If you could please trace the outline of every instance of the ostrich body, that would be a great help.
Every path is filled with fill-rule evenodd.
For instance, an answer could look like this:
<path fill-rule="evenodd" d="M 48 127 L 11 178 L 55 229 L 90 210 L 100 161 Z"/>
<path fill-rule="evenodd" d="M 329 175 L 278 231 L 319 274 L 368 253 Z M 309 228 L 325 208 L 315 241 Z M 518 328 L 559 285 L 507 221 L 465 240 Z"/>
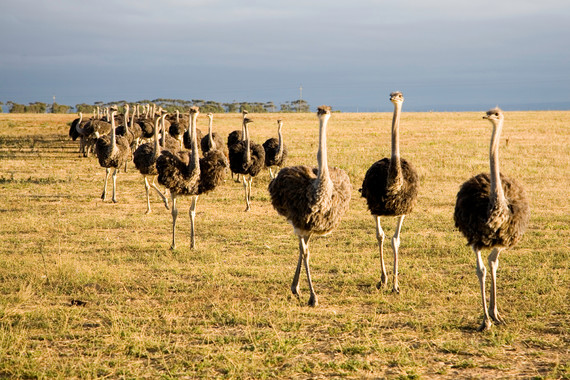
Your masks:
<path fill-rule="evenodd" d="M 180 120 L 180 114 L 178 110 L 176 110 L 176 117 L 174 121 L 171 121 L 171 123 L 168 131 L 171 136 L 176 139 L 180 142 L 180 146 L 182 147 L 183 143 L 183 136 L 186 130 L 187 124 L 186 125 L 182 122 Z"/>
<path fill-rule="evenodd" d="M 379 247 L 381 264 L 381 280 L 377 285 L 378 289 L 387 286 L 388 279 L 383 254 L 383 245 L 385 234 L 381 226 L 380 217 L 385 216 L 394 216 L 398 217 L 395 233 L 391 240 L 394 257 L 393 291 L 399 294 L 398 271 L 398 256 L 401 229 L 405 215 L 411 212 L 416 200 L 419 184 L 418 175 L 410 163 L 404 159 L 400 157 L 399 144 L 399 125 L 401 109 L 404 99 L 401 92 L 392 92 L 390 99 L 394 106 L 392 128 L 391 157 L 382 159 L 374 163 L 365 174 L 361 190 L 362 197 L 366 198 L 368 207 L 376 222 L 376 235 Z"/>
<path fill-rule="evenodd" d="M 232 172 L 242 175 L 242 179 L 244 188 L 246 205 L 245 212 L 250 210 L 251 187 L 253 178 L 260 173 L 264 166 L 265 160 L 265 152 L 262 146 L 251 141 L 249 135 L 248 124 L 252 122 L 252 120 L 245 118 L 243 122 L 244 130 L 244 140 L 241 141 L 233 145 L 229 148 L 229 154 L 230 168 Z"/>
<path fill-rule="evenodd" d="M 282 120 L 278 120 L 278 138 L 272 138 L 268 139 L 263 143 L 263 147 L 265 152 L 265 165 L 269 170 L 272 180 L 275 176 L 272 171 L 272 167 L 277 167 L 277 170 L 283 166 L 286 160 L 288 153 L 283 141 L 282 130 L 283 123 Z"/>
<path fill-rule="evenodd" d="M 199 160 L 198 144 L 195 136 L 196 120 L 199 113 L 199 108 L 194 106 L 190 110 L 192 135 L 192 151 L 178 151 L 174 152 L 163 150 L 156 163 L 159 183 L 169 189 L 171 196 L 172 228 L 172 240 L 171 249 L 175 249 L 175 228 L 178 211 L 176 202 L 178 196 L 190 195 L 192 199 L 190 211 L 191 229 L 191 249 L 195 248 L 195 224 L 196 204 L 199 195 L 207 193 L 223 182 L 227 166 L 226 159 L 220 151 L 213 150 L 205 154 L 203 158 Z"/>
<path fill-rule="evenodd" d="M 503 125 L 504 117 L 503 112 L 498 108 L 488 110 L 483 118 L 489 120 L 493 124 L 493 129 L 490 146 L 490 173 L 482 173 L 471 178 L 461 185 L 457 198 L 454 215 L 455 225 L 466 238 L 476 255 L 477 265 L 477 275 L 479 280 L 484 314 L 484 318 L 479 330 L 488 330 L 492 324 L 492 320 L 499 324 L 504 322 L 498 311 L 496 297 L 496 274 L 499 262 L 499 255 L 502 251 L 515 245 L 521 238 L 526 228 L 530 214 L 528 202 L 523 188 L 513 179 L 502 175 L 499 171 L 499 150 L 500 136 Z M 484 247 L 492 250 L 487 259 L 491 270 L 491 283 L 489 308 L 487 308 L 485 289 L 486 269 L 481 256 L 481 251 Z"/>
<path fill-rule="evenodd" d="M 115 130 L 115 121 L 114 117 L 117 111 L 115 107 L 111 113 L 111 129 L 110 134 L 101 137 L 97 139 L 95 147 L 100 166 L 106 168 L 106 172 L 103 191 L 101 197 L 104 202 L 106 198 L 106 192 L 108 177 L 110 173 L 110 169 L 114 167 L 113 178 L 113 188 L 112 201 L 116 204 L 116 179 L 119 167 L 122 166 L 131 155 L 131 151 L 129 143 L 125 137 L 116 135 Z"/>
<path fill-rule="evenodd" d="M 146 215 L 151 212 L 149 191 L 151 187 L 159 194 L 165 205 L 166 209 L 168 209 L 168 200 L 155 183 L 155 179 L 158 174 L 156 167 L 156 162 L 161 152 L 161 147 L 159 143 L 158 132 L 160 117 L 155 117 L 155 124 L 154 141 L 140 145 L 133 154 L 133 161 L 136 167 L 143 176 L 145 185 L 147 205 Z"/>
<path fill-rule="evenodd" d="M 201 142 L 201 147 L 203 154 L 204 154 L 211 150 L 220 150 L 227 158 L 228 154 L 228 150 L 227 147 L 224 143 L 222 136 L 216 132 L 212 132 L 213 116 L 212 112 L 207 114 L 209 119 L 208 134 L 202 137 Z"/>
<path fill-rule="evenodd" d="M 309 306 L 316 306 L 318 302 L 312 283 L 309 266 L 309 240 L 312 235 L 325 235 L 331 232 L 339 223 L 341 218 L 348 209 L 352 189 L 348 175 L 341 169 L 329 167 L 327 161 L 326 126 L 331 114 L 329 106 L 322 106 L 318 108 L 319 125 L 319 147 L 317 156 L 318 168 L 312 168 L 305 166 L 295 166 L 282 168 L 277 175 L 270 183 L 268 188 L 273 206 L 279 214 L 285 216 L 292 225 L 299 240 L 299 257 L 291 288 L 293 294 L 300 298 L 299 287 L 299 279 L 302 263 L 306 271 L 310 291 Z"/>
<path fill-rule="evenodd" d="M 246 118 L 248 114 L 248 110 L 243 110 L 242 113 L 242 129 L 240 130 L 235 130 L 231 132 L 228 135 L 227 142 L 228 152 L 231 147 L 232 146 L 238 143 L 243 140 L 244 134 L 244 121 Z M 233 179 L 234 174 L 236 174 L 236 182 L 240 182 L 240 175 L 239 173 L 234 173 L 234 171 L 230 168 L 232 177 Z"/>

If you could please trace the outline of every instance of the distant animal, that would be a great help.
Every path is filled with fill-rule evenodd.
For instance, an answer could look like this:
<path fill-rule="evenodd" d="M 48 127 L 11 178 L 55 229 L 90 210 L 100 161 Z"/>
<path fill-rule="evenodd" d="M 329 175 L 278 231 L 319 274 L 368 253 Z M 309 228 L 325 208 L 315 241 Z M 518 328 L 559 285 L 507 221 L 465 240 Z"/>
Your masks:
<path fill-rule="evenodd" d="M 251 189 L 253 178 L 259 174 L 264 167 L 265 159 L 265 152 L 262 146 L 251 141 L 249 134 L 248 125 L 252 120 L 246 117 L 243 122 L 244 129 L 243 140 L 229 147 L 229 158 L 230 168 L 232 172 L 242 175 L 243 185 L 244 187 L 246 206 L 245 212 L 250 210 Z"/>
<path fill-rule="evenodd" d="M 179 150 L 174 152 L 163 150 L 156 163 L 159 183 L 169 189 L 171 196 L 172 228 L 172 240 L 171 249 L 176 249 L 175 230 L 178 211 L 177 206 L 177 197 L 187 195 L 193 197 L 190 209 L 191 231 L 191 248 L 195 249 L 195 221 L 197 200 L 199 195 L 207 193 L 223 182 L 227 168 L 227 160 L 219 150 L 212 150 L 206 153 L 203 158 L 199 159 L 198 145 L 196 137 L 196 122 L 200 107 L 192 106 L 190 110 L 191 121 L 190 125 L 191 133 L 191 151 Z"/>
<path fill-rule="evenodd" d="M 332 109 L 328 106 L 320 106 L 317 113 L 319 120 L 319 146 L 317 155 L 318 169 L 305 166 L 294 166 L 282 168 L 274 179 L 270 183 L 268 189 L 270 194 L 272 206 L 291 223 L 299 240 L 299 257 L 291 288 L 293 294 L 300 298 L 299 278 L 302 264 L 304 264 L 307 276 L 310 293 L 308 304 L 312 306 L 318 306 L 318 299 L 313 287 L 309 267 L 309 239 L 314 235 L 326 235 L 338 226 L 342 217 L 348 209 L 352 188 L 348 175 L 341 169 L 329 167 L 327 159 L 326 128 Z"/>
<path fill-rule="evenodd" d="M 113 183 L 112 202 L 117 203 L 116 194 L 116 179 L 119 167 L 121 167 L 131 155 L 131 150 L 128 140 L 122 136 L 116 136 L 115 129 L 115 116 L 118 108 L 114 107 L 111 110 L 111 129 L 110 134 L 98 138 L 95 145 L 95 149 L 100 166 L 105 168 L 106 172 L 103 192 L 102 193 L 101 198 L 104 202 L 106 198 L 106 192 L 108 177 L 110 173 L 110 168 L 114 169 L 112 177 Z"/>
<path fill-rule="evenodd" d="M 227 147 L 224 143 L 223 139 L 221 135 L 217 133 L 212 131 L 213 117 L 213 113 L 208 113 L 207 116 L 209 119 L 208 134 L 202 137 L 201 142 L 201 149 L 204 154 L 213 149 L 216 150 L 220 150 L 227 158 L 228 154 L 228 150 Z"/>
<path fill-rule="evenodd" d="M 379 289 L 386 286 L 388 281 L 383 254 L 383 242 L 385 238 L 385 234 L 381 227 L 380 216 L 396 216 L 398 219 L 394 235 L 391 240 L 392 247 L 394 254 L 394 274 L 392 292 L 400 293 L 398 278 L 398 254 L 400 243 L 400 233 L 404 217 L 411 212 L 416 201 L 419 184 L 419 176 L 409 161 L 400 157 L 399 140 L 399 130 L 401 110 L 404 98 L 401 92 L 392 92 L 389 99 L 394 105 L 394 110 L 392 124 L 391 157 L 382 159 L 374 163 L 367 171 L 360 190 L 362 196 L 366 199 L 368 208 L 376 222 L 376 235 L 380 252 L 381 268 L 381 278 L 377 285 Z"/>
<path fill-rule="evenodd" d="M 248 114 L 248 111 L 244 109 L 243 111 L 242 109 L 242 129 L 240 130 L 235 130 L 229 133 L 227 140 L 227 144 L 228 150 L 235 144 L 239 143 L 243 140 L 244 132 L 244 123 L 246 118 Z M 231 169 L 231 166 L 230 168 L 231 174 L 233 179 L 234 175 L 235 174 L 236 182 L 240 182 L 240 175 L 239 173 L 234 173 Z"/>
<path fill-rule="evenodd" d="M 283 140 L 282 131 L 283 121 L 278 119 L 278 138 L 272 138 L 268 139 L 263 143 L 263 147 L 265 152 L 265 166 L 269 169 L 270 177 L 274 178 L 275 176 L 272 171 L 272 167 L 276 167 L 278 171 L 285 163 L 287 158 L 288 152 Z"/>
<path fill-rule="evenodd" d="M 496 298 L 496 274 L 499 262 L 499 255 L 502 251 L 515 245 L 522 237 L 526 229 L 530 214 L 530 207 L 523 187 L 513 179 L 501 174 L 499 168 L 499 143 L 504 121 L 503 111 L 497 107 L 488 111 L 483 118 L 490 121 L 493 126 L 489 153 L 490 165 L 490 173 L 481 173 L 471 178 L 462 184 L 458 193 L 455 207 L 454 216 L 455 225 L 466 238 L 476 255 L 477 267 L 477 275 L 479 280 L 484 317 L 479 331 L 490 329 L 493 321 L 499 324 L 504 323 L 503 318 L 499 315 Z M 486 269 L 481 256 L 481 249 L 491 249 L 488 259 L 488 263 L 491 269 L 490 303 L 487 309 L 485 290 Z"/>
<path fill-rule="evenodd" d="M 166 116 L 166 113 L 161 116 L 155 116 L 155 128 L 153 142 L 142 144 L 137 148 L 133 154 L 133 161 L 136 167 L 143 176 L 145 185 L 147 205 L 146 215 L 147 214 L 151 213 L 149 190 L 152 187 L 162 199 L 167 210 L 169 207 L 167 198 L 154 182 L 158 174 L 156 167 L 156 162 L 163 148 L 159 143 L 158 131 L 161 118 Z"/>

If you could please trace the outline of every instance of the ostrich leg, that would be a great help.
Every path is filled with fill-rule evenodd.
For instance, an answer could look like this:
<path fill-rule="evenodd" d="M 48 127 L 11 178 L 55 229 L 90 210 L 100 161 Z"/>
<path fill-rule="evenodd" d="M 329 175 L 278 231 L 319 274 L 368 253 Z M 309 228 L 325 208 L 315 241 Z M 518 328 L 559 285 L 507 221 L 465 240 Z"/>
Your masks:
<path fill-rule="evenodd" d="M 172 243 L 170 248 L 173 250 L 176 248 L 175 237 L 175 230 L 176 222 L 178 211 L 176 205 L 176 195 L 173 193 L 171 193 L 172 207 L 171 213 L 172 215 Z"/>
<path fill-rule="evenodd" d="M 155 183 L 153 178 L 151 185 L 156 191 L 163 201 L 167 210 L 169 209 L 168 200 L 168 199 L 161 191 Z"/>
<path fill-rule="evenodd" d="M 486 297 L 485 293 L 485 289 L 486 269 L 484 265 L 483 261 L 481 257 L 481 251 L 473 246 L 472 248 L 476 254 L 477 262 L 477 274 L 479 281 L 480 285 L 480 289 L 482 300 L 482 305 L 484 314 L 484 318 L 482 323 L 478 330 L 479 331 L 489 330 L 491 326 L 491 322 L 487 307 Z"/>
<path fill-rule="evenodd" d="M 496 275 L 499 263 L 499 254 L 501 253 L 501 249 L 497 248 L 493 248 L 493 249 L 488 257 L 488 261 L 491 272 L 491 279 L 490 298 L 489 309 L 488 311 L 490 316 L 496 323 L 501 324 L 505 324 L 504 320 L 499 314 L 497 306 L 496 297 Z"/>
<path fill-rule="evenodd" d="M 380 281 L 376 284 L 377 289 L 381 289 L 383 287 L 387 286 L 387 275 L 383 253 L 383 242 L 385 238 L 385 234 L 381 227 L 380 219 L 379 215 L 375 217 L 376 225 L 376 235 L 378 242 L 380 255 L 381 267 L 381 277 Z"/>
<path fill-rule="evenodd" d="M 191 231 L 191 249 L 195 249 L 195 224 L 196 208 L 198 197 L 199 196 L 192 196 L 191 208 L 190 209 Z"/>
<path fill-rule="evenodd" d="M 113 180 L 113 190 L 112 199 L 113 203 L 117 203 L 116 194 L 116 181 L 118 172 L 118 168 L 115 168 L 113 172 L 112 178 Z"/>
<path fill-rule="evenodd" d="M 314 307 L 318 305 L 318 301 L 317 296 L 314 290 L 310 273 L 309 262 L 309 241 L 310 235 L 301 241 L 302 244 L 303 254 L 302 256 L 306 272 L 308 284 L 310 292 L 310 297 L 307 305 Z"/>
<path fill-rule="evenodd" d="M 150 186 L 147 177 L 145 176 L 144 178 L 146 194 L 147 203 L 147 207 L 146 214 L 147 214 L 151 213 L 150 198 L 149 194 L 150 188 Z"/>
<path fill-rule="evenodd" d="M 242 178 L 244 189 L 246 203 L 246 207 L 245 211 L 249 211 L 250 209 L 249 193 L 248 186 L 248 180 L 245 174 L 244 176 L 243 174 Z"/>
<path fill-rule="evenodd" d="M 299 279 L 300 275 L 301 267 L 303 261 L 304 247 L 304 239 L 305 238 L 300 235 L 298 236 L 299 240 L 299 257 L 292 284 L 291 287 L 292 292 L 299 300 L 300 298 Z"/>
<path fill-rule="evenodd" d="M 106 168 L 106 171 L 104 183 L 104 188 L 101 197 L 101 198 L 104 202 L 106 198 L 106 192 L 108 179 L 110 172 L 110 168 Z"/>
<path fill-rule="evenodd" d="M 404 219 L 405 215 L 401 215 L 398 220 L 395 233 L 391 241 L 392 246 L 394 253 L 394 269 L 393 292 L 398 293 L 400 292 L 399 288 L 398 279 L 398 252 L 400 243 L 400 239 L 399 237 L 401 229 Z"/>

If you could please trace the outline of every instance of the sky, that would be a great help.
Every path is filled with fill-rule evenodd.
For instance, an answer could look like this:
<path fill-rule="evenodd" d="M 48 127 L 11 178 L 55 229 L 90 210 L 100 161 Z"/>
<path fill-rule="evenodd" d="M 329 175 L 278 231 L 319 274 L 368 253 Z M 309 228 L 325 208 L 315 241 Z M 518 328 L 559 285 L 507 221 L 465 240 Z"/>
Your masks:
<path fill-rule="evenodd" d="M 310 0 L 235 1 L 225 0 L 108 0 L 88 1 L 66 0 L 3 0 L 0 9 L 0 34 L 2 41 L 0 59 L 0 101 L 27 104 L 34 102 L 56 103 L 74 106 L 80 103 L 150 100 L 159 98 L 211 100 L 221 102 L 273 102 L 277 105 L 302 98 L 314 109 L 323 103 L 346 112 L 387 111 L 393 109 L 388 97 L 391 91 L 403 91 L 406 101 L 403 108 L 411 111 L 484 110 L 498 105 L 506 110 L 545 109 L 570 109 L 570 0 L 433 0 L 366 1 Z"/>

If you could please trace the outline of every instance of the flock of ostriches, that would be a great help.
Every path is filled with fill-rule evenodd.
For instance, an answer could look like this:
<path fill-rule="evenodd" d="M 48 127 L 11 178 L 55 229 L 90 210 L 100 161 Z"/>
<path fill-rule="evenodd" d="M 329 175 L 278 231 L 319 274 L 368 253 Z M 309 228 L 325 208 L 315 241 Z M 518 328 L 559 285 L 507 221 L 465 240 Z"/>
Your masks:
<path fill-rule="evenodd" d="M 179 196 L 190 196 L 191 248 L 195 248 L 195 221 L 197 198 L 201 195 L 213 190 L 224 181 L 228 169 L 243 182 L 246 210 L 250 210 L 251 180 L 265 168 L 269 168 L 272 179 L 268 188 L 273 208 L 292 225 L 299 242 L 299 256 L 291 287 L 293 294 L 300 298 L 299 281 L 301 266 L 305 269 L 310 292 L 309 305 L 315 306 L 319 303 L 313 287 L 309 266 L 309 241 L 312 235 L 326 235 L 336 227 L 349 206 L 352 188 L 348 175 L 343 170 L 328 165 L 326 135 L 327 123 L 331 115 L 330 106 L 318 107 L 319 133 L 317 167 L 301 166 L 283 167 L 287 154 L 281 130 L 283 122 L 278 120 L 278 138 L 271 138 L 262 145 L 256 144 L 250 139 L 248 124 L 252 122 L 244 110 L 242 129 L 231 132 L 226 139 L 212 131 L 213 114 L 208 114 L 209 122 L 208 134 L 204 136 L 196 127 L 199 107 L 191 107 L 188 115 L 167 115 L 166 111 L 146 108 L 144 117 L 125 106 L 125 113 L 119 116 L 117 107 L 110 107 L 105 118 L 94 117 L 84 120 L 81 113 L 72 123 L 69 134 L 74 140 L 79 138 L 81 151 L 87 156 L 93 148 L 100 164 L 106 171 L 104 188 L 101 198 L 106 199 L 108 178 L 112 168 L 113 191 L 112 200 L 116 202 L 116 173 L 131 159 L 144 178 L 147 200 L 147 214 L 151 211 L 149 196 L 150 188 L 154 189 L 172 213 L 172 248 L 176 247 L 175 238 L 176 222 L 178 213 L 177 200 Z M 489 330 L 493 321 L 499 324 L 504 322 L 498 311 L 496 299 L 496 275 L 500 253 L 518 242 L 523 234 L 529 219 L 529 206 L 523 189 L 515 180 L 499 173 L 499 141 L 504 119 L 502 110 L 494 107 L 482 117 L 492 123 L 490 150 L 490 172 L 476 175 L 463 183 L 457 195 L 454 216 L 455 224 L 465 237 L 475 253 L 484 315 L 480 330 Z M 391 245 L 394 254 L 392 291 L 399 293 L 398 274 L 398 252 L 400 244 L 400 233 L 404 218 L 412 209 L 417 198 L 419 178 L 411 163 L 400 156 L 399 143 L 400 115 L 404 98 L 401 92 L 393 92 L 389 97 L 394 106 L 391 135 L 391 156 L 373 163 L 367 171 L 360 190 L 375 221 L 381 264 L 381 276 L 377 288 L 387 287 L 388 278 L 383 255 L 384 232 L 379 221 L 382 216 L 397 216 L 397 223 Z M 492 249 L 487 261 L 491 270 L 490 300 L 487 306 L 485 291 L 486 268 L 480 254 L 483 248 Z M 155 179 L 166 189 L 164 193 L 155 183 Z M 278 170 L 274 177 L 273 168 Z"/>

